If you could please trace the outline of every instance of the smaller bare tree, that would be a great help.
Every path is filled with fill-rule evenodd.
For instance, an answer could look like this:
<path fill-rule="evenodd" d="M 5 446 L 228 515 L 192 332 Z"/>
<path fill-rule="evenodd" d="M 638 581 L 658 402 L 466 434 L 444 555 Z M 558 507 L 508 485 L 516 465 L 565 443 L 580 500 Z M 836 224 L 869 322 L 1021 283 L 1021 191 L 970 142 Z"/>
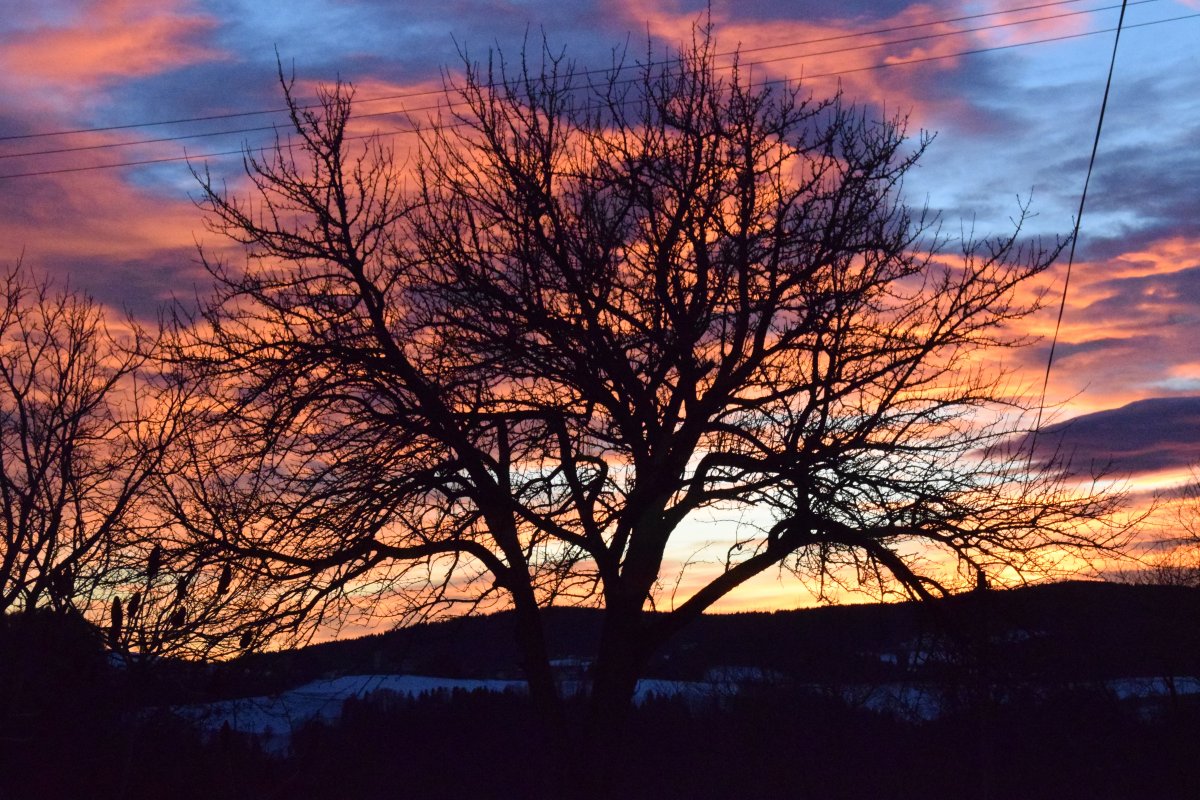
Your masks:
<path fill-rule="evenodd" d="M 0 613 L 47 608 L 80 614 L 109 632 L 110 646 L 155 651 L 180 636 L 166 634 L 167 622 L 183 623 L 177 605 L 164 602 L 152 588 L 165 581 L 178 582 L 163 562 L 164 516 L 156 509 L 156 488 L 171 469 L 187 398 L 180 383 L 158 371 L 153 360 L 158 337 L 131 322 L 121 335 L 108 325 L 105 308 L 84 294 L 35 278 L 19 263 L 0 277 Z"/>
<path fill-rule="evenodd" d="M 1116 579 L 1121 582 L 1142 585 L 1180 586 L 1200 588 L 1200 466 L 1193 467 L 1191 479 L 1178 490 L 1177 502 L 1170 504 L 1174 511 L 1172 520 L 1164 524 L 1167 530 L 1148 544 L 1145 550 L 1138 558 L 1135 568 L 1117 570 Z"/>

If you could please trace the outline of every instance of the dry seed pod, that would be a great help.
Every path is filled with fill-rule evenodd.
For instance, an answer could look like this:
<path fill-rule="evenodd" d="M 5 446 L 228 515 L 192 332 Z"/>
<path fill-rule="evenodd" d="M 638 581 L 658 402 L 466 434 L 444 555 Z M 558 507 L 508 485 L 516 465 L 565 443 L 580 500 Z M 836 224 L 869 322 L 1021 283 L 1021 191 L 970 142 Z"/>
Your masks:
<path fill-rule="evenodd" d="M 153 581 L 158 574 L 161 567 L 162 555 L 162 550 L 161 545 L 156 544 L 153 548 L 148 558 L 147 567 L 147 577 L 148 581 Z"/>
<path fill-rule="evenodd" d="M 230 586 L 232 578 L 232 572 L 230 564 L 226 564 L 221 572 L 216 590 L 216 595 L 222 595 L 226 593 Z"/>
<path fill-rule="evenodd" d="M 62 564 L 56 572 L 52 580 L 52 590 L 55 595 L 61 598 L 68 598 L 72 596 L 74 589 L 74 579 L 71 568 L 69 564 Z"/>
<path fill-rule="evenodd" d="M 119 597 L 114 597 L 111 605 L 110 614 L 109 645 L 114 649 L 118 646 L 120 639 L 123 626 L 123 620 L 124 616 L 121 602 Z"/>

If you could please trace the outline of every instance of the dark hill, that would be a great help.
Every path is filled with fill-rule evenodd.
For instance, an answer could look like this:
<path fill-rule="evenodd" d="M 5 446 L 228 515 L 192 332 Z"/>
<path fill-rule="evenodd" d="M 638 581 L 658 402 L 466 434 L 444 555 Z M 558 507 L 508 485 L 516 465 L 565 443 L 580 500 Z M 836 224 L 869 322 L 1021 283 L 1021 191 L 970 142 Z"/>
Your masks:
<path fill-rule="evenodd" d="M 1018 677 L 1042 680 L 1097 680 L 1131 676 L 1200 675 L 1200 590 L 1165 586 L 1141 586 L 1096 582 L 1067 582 L 962 595 L 928 603 L 863 604 L 778 612 L 707 615 L 696 621 L 657 655 L 650 669 L 651 676 L 695 680 L 713 669 L 747 667 L 805 682 L 884 680 L 911 674 L 916 666 L 927 670 L 983 656 L 994 668 Z M 318 644 L 296 650 L 252 655 L 218 668 L 209 689 L 223 694 L 274 691 L 328 674 L 408 673 L 463 677 L 520 677 L 520 657 L 513 643 L 511 614 L 500 613 L 409 627 L 356 639 Z M 553 609 L 546 614 L 552 658 L 589 658 L 598 639 L 600 613 L 587 609 Z"/>

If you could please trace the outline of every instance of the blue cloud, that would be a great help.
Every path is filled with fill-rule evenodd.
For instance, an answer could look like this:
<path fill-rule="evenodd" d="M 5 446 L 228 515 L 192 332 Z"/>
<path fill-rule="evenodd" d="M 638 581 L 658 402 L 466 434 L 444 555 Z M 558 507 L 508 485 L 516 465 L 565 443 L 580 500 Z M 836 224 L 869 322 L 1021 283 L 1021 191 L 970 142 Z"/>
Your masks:
<path fill-rule="evenodd" d="M 1073 471 L 1079 474 L 1107 470 L 1118 474 L 1143 473 L 1185 468 L 1200 463 L 1200 396 L 1147 398 L 1118 408 L 1080 416 L 1045 428 L 1036 439 L 1036 455 L 1044 460 L 1058 454 L 1067 459 Z"/>

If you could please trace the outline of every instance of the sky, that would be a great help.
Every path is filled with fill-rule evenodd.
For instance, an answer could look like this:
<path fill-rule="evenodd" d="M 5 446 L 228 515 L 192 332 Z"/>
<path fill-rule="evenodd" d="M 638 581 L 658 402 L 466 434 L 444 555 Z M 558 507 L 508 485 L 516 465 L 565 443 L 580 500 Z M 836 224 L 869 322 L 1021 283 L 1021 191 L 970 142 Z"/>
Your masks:
<path fill-rule="evenodd" d="M 7 0 L 0 21 L 0 265 L 24 264 L 90 293 L 114 311 L 152 319 L 163 304 L 206 288 L 195 247 L 221 247 L 203 227 L 187 158 L 237 185 L 241 148 L 263 146 L 285 122 L 281 107 L 276 58 L 296 74 L 300 93 L 339 77 L 356 85 L 362 104 L 385 129 L 398 123 L 382 112 L 419 108 L 446 75 L 495 48 L 514 56 L 526 38 L 545 38 L 584 68 L 610 64 L 613 48 L 627 44 L 633 55 L 678 46 L 705 10 L 695 0 L 343 0 Z M 742 49 L 757 78 L 798 78 L 818 96 L 841 86 L 846 98 L 878 116 L 907 115 L 911 132 L 930 131 L 937 137 L 904 188 L 910 202 L 938 209 L 948 228 L 971 224 L 978 232 L 1005 232 L 1024 201 L 1031 204 L 1030 232 L 1064 236 L 1071 231 L 1087 171 L 1120 10 L 1114 1 L 979 0 L 914 3 L 906 0 L 711 0 L 718 50 Z M 1146 487 L 1179 481 L 1200 454 L 1200 49 L 1200 0 L 1142 0 L 1128 5 L 1047 393 L 1055 422 L 1082 417 L 1068 438 L 1083 460 L 1110 460 Z M 1025 324 L 1040 341 L 1007 357 L 1032 384 L 1041 382 L 1066 273 L 1065 258 L 1045 280 L 1049 306 Z"/>

